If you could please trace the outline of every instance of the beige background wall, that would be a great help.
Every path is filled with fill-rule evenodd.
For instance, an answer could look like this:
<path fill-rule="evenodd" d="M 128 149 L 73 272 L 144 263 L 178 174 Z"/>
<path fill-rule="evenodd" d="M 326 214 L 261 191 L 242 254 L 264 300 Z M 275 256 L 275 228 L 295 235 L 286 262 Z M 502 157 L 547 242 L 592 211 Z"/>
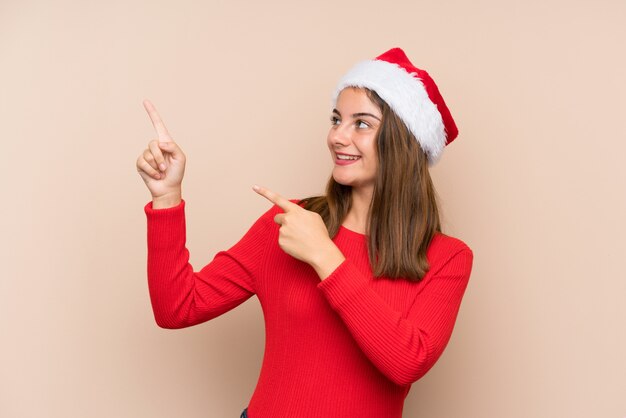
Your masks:
<path fill-rule="evenodd" d="M 438 83 L 460 127 L 460 134 L 432 172 L 443 206 L 445 231 L 466 241 L 475 250 L 474 270 L 451 342 L 437 365 L 410 390 L 404 416 L 433 418 L 626 417 L 626 276 L 622 264 L 625 254 L 626 64 L 624 54 L 626 3 L 616 0 L 445 1 L 379 2 L 76 1 L 45 2 L 2 0 L 0 4 L 1 247 L 0 312 L 0 417 L 238 417 L 254 390 L 263 355 L 264 333 L 262 311 L 256 297 L 209 323 L 177 331 L 157 328 L 152 315 L 146 280 L 146 222 L 143 208 L 150 196 L 135 168 L 135 160 L 155 135 L 141 100 L 152 99 L 188 158 L 183 194 L 187 201 L 188 245 L 196 271 L 237 240 L 270 204 L 250 189 L 257 182 L 292 198 L 321 192 L 332 167 L 325 144 L 331 92 L 337 79 L 357 61 L 375 56 L 393 46 L 402 46 L 415 64 L 428 70 Z"/>

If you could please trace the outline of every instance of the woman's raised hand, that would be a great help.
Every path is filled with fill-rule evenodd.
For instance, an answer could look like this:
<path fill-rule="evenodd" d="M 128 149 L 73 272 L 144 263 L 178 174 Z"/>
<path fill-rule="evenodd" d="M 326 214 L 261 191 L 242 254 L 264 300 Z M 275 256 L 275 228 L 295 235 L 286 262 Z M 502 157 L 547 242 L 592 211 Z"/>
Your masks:
<path fill-rule="evenodd" d="M 138 158 L 136 164 L 137 170 L 151 193 L 153 199 L 180 198 L 181 194 L 181 186 L 184 174 L 186 158 L 180 147 L 173 141 L 162 120 L 152 103 L 148 100 L 144 100 L 143 104 L 152 122 L 157 134 L 157 138 L 150 141 L 148 146 Z"/>

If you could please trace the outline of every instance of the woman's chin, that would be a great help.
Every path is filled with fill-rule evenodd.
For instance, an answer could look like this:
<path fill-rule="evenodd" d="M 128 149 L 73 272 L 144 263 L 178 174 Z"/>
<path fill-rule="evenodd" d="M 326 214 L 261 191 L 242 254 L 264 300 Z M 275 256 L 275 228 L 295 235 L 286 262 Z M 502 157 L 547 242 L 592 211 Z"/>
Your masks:
<path fill-rule="evenodd" d="M 336 173 L 333 173 L 333 179 L 340 185 L 352 187 L 353 191 L 358 189 L 362 190 L 371 189 L 373 190 L 374 184 L 373 180 L 365 183 L 353 177 L 349 177 L 341 176 Z"/>
<path fill-rule="evenodd" d="M 336 182 L 342 185 L 347 186 L 352 186 L 353 182 L 353 179 L 347 178 L 343 176 L 338 175 L 334 173 L 333 172 L 333 177 Z"/>

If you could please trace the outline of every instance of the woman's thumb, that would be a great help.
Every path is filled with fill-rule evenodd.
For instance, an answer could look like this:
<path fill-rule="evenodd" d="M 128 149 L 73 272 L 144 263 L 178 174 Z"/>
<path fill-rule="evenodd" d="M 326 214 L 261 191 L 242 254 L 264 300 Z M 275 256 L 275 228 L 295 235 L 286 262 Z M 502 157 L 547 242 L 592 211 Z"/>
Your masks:
<path fill-rule="evenodd" d="M 180 154 L 177 146 L 173 142 L 165 141 L 161 141 L 163 142 L 159 142 L 159 149 L 163 150 L 169 154 L 176 160 L 180 159 Z"/>
<path fill-rule="evenodd" d="M 159 142 L 158 144 L 160 148 L 161 149 L 162 149 L 173 154 L 176 154 L 176 148 L 173 143 L 174 142 Z"/>

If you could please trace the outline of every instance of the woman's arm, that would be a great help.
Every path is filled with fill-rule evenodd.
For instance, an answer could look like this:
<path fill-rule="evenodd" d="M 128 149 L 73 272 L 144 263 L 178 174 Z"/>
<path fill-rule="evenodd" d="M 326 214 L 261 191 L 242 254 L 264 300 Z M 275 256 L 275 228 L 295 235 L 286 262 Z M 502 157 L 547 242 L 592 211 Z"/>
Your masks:
<path fill-rule="evenodd" d="M 150 201 L 144 208 L 147 219 L 147 242 L 148 250 L 147 267 L 149 291 L 155 320 L 160 327 L 174 329 L 192 326 L 212 319 L 232 309 L 242 303 L 256 293 L 256 278 L 259 273 L 259 267 L 266 248 L 267 232 L 272 221 L 268 211 L 260 217 L 240 240 L 228 250 L 218 252 L 212 261 L 196 273 L 189 261 L 189 252 L 186 246 L 185 200 L 181 200 L 177 206 L 154 210 Z"/>
<path fill-rule="evenodd" d="M 465 289 L 468 283 L 473 263 L 473 253 L 465 244 L 461 249 L 456 251 L 438 270 L 428 277 L 423 289 L 414 300 L 406 316 L 390 307 L 368 284 L 368 277 L 358 270 L 350 259 L 345 260 L 324 280 L 319 283 L 318 287 L 323 293 L 333 308 L 339 314 L 360 347 L 376 367 L 392 381 L 399 385 L 408 385 L 422 377 L 434 364 L 442 353 L 450 338 Z"/>

